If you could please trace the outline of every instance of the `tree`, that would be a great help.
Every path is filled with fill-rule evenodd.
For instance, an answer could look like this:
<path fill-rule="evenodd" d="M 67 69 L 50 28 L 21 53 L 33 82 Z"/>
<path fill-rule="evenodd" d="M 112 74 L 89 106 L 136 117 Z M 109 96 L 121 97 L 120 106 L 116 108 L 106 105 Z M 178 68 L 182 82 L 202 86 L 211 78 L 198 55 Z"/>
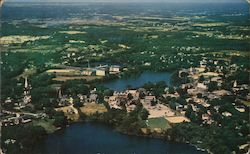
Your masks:
<path fill-rule="evenodd" d="M 174 94 L 175 92 L 174 88 L 173 87 L 169 87 L 169 92 L 170 94 Z"/>
<path fill-rule="evenodd" d="M 153 100 L 151 102 L 151 106 L 156 106 L 157 105 L 157 101 Z"/>
<path fill-rule="evenodd" d="M 74 105 L 75 108 L 79 108 L 83 106 L 83 103 L 80 102 L 80 100 L 76 100 L 78 101 L 73 100 L 75 101 L 73 107 Z M 78 97 L 78 99 L 79 99 L 79 98 Z"/>
<path fill-rule="evenodd" d="M 142 120 L 146 120 L 147 119 L 149 114 L 148 109 L 147 111 L 144 107 L 141 111 L 140 116 Z"/>
<path fill-rule="evenodd" d="M 189 118 L 190 118 L 191 114 L 193 111 L 191 104 L 190 106 L 189 104 L 185 113 L 185 116 Z"/>
<path fill-rule="evenodd" d="M 67 123 L 67 119 L 63 112 L 56 112 L 54 116 L 52 117 L 55 119 L 54 124 L 56 127 L 65 127 Z"/>
<path fill-rule="evenodd" d="M 216 81 L 211 81 L 208 85 L 208 90 L 211 92 L 215 90 L 218 90 L 218 85 Z"/>
<path fill-rule="evenodd" d="M 201 82 L 205 81 L 205 79 L 203 75 L 202 74 L 199 78 L 199 82 L 201 83 Z"/>
<path fill-rule="evenodd" d="M 131 100 L 133 99 L 133 97 L 131 93 L 128 94 L 128 99 Z"/>

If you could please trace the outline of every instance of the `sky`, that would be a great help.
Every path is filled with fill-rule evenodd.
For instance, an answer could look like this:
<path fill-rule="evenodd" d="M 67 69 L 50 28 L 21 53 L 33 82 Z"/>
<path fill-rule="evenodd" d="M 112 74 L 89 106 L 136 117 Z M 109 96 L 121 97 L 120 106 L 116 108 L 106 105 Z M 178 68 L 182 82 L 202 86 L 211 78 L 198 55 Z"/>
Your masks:
<path fill-rule="evenodd" d="M 185 3 L 190 3 L 188 2 L 197 3 L 221 3 L 238 2 L 243 2 L 246 0 L 4 0 L 7 2 L 125 2 L 129 3 L 134 2 L 161 2 L 165 3 L 163 2 Z"/>

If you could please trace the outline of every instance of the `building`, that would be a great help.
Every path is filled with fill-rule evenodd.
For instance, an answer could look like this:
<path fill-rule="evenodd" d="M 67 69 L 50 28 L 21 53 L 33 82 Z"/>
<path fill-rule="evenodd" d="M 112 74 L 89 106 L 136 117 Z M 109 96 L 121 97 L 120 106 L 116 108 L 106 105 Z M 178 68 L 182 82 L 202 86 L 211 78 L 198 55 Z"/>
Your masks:
<path fill-rule="evenodd" d="M 117 73 L 121 72 L 121 67 L 118 65 L 111 65 L 109 69 L 110 72 L 117 72 Z"/>
<path fill-rule="evenodd" d="M 108 74 L 108 72 L 106 68 L 98 68 L 96 71 L 96 76 L 107 76 Z"/>
<path fill-rule="evenodd" d="M 95 75 L 94 74 L 94 70 L 90 69 L 87 69 L 82 71 L 82 75 L 89 76 Z"/>
<path fill-rule="evenodd" d="M 31 85 L 29 85 L 27 77 L 25 77 L 24 89 L 23 94 L 23 100 L 22 98 L 23 105 L 27 105 L 27 104 L 31 103 L 31 94 L 30 96 Z"/>
<path fill-rule="evenodd" d="M 201 90 L 207 90 L 209 88 L 207 86 L 202 83 L 198 83 L 197 86 L 198 89 Z"/>

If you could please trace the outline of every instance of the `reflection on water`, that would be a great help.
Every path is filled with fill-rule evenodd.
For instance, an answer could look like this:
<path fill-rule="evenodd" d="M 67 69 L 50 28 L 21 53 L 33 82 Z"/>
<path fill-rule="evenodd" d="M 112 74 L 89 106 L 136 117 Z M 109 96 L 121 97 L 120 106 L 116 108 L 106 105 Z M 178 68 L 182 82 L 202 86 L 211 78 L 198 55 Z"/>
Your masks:
<path fill-rule="evenodd" d="M 171 73 L 167 72 L 145 72 L 140 75 L 140 76 L 133 78 L 124 79 L 120 79 L 112 81 L 107 82 L 103 84 L 104 86 L 113 90 L 119 91 L 123 91 L 127 89 L 129 85 L 131 88 L 135 88 L 143 86 L 146 83 L 151 82 L 155 83 L 154 82 L 164 81 L 169 85 L 170 83 Z"/>

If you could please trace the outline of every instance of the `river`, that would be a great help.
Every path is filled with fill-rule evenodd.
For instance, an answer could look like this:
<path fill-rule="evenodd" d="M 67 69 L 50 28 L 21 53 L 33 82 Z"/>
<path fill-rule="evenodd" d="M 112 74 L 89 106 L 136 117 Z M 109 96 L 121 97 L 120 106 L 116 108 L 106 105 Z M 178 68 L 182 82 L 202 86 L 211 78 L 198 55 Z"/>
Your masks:
<path fill-rule="evenodd" d="M 43 141 L 39 145 L 38 149 L 36 150 L 36 154 L 99 154 L 161 154 L 202 154 L 202 152 L 196 150 L 196 148 L 186 144 L 177 143 L 166 141 L 161 139 L 157 139 L 142 137 L 124 135 L 119 133 L 115 131 L 111 128 L 102 124 L 92 123 L 75 123 L 64 129 L 60 130 L 55 133 L 51 134 Z"/>
<path fill-rule="evenodd" d="M 135 88 L 143 86 L 145 83 L 152 82 L 156 82 L 163 81 L 167 84 L 168 84 L 169 86 L 172 73 L 166 72 L 153 72 L 147 71 L 140 74 L 140 75 L 133 78 L 125 78 L 109 81 L 104 83 L 103 85 L 108 88 L 114 90 L 119 91 L 123 91 L 127 89 L 129 85 L 131 88 Z"/>

